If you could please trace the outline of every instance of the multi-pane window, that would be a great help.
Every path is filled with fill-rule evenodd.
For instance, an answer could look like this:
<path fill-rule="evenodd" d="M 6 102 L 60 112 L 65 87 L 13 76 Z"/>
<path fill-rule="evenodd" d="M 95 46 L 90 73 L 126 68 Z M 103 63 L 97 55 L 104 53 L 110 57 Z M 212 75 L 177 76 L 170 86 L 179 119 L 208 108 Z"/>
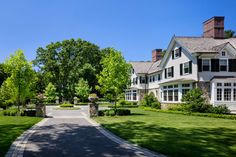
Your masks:
<path fill-rule="evenodd" d="M 171 85 L 167 86 L 164 86 L 163 89 L 163 94 L 164 92 L 163 97 L 163 101 L 172 101 L 170 102 L 174 101 L 178 101 L 178 85 Z"/>
<path fill-rule="evenodd" d="M 216 100 L 219 101 L 236 101 L 236 83 L 229 82 L 221 83 L 217 82 L 219 83 L 216 83 Z"/>
<path fill-rule="evenodd" d="M 167 69 L 167 76 L 169 77 L 173 77 L 172 74 L 172 68 L 171 67 Z"/>
<path fill-rule="evenodd" d="M 231 88 L 225 88 L 224 91 L 224 101 L 231 101 Z"/>
<path fill-rule="evenodd" d="M 140 83 L 142 84 L 146 83 L 146 78 L 144 77 L 140 77 Z"/>
<path fill-rule="evenodd" d="M 224 86 L 229 87 L 231 86 L 231 83 L 224 83 Z"/>
<path fill-rule="evenodd" d="M 173 101 L 173 90 L 168 90 L 168 101 Z"/>
<path fill-rule="evenodd" d="M 135 90 L 133 90 L 133 100 L 137 100 L 137 91 Z"/>
<path fill-rule="evenodd" d="M 187 63 L 184 63 L 184 74 L 188 74 L 189 72 L 189 62 L 185 62 Z"/>
<path fill-rule="evenodd" d="M 222 99 L 222 89 L 221 88 L 217 88 L 217 101 L 221 101 Z"/>
<path fill-rule="evenodd" d="M 181 50 L 183 49 L 179 48 L 175 48 L 174 53 L 174 58 L 179 58 L 181 55 Z"/>
<path fill-rule="evenodd" d="M 162 93 L 165 93 L 163 95 L 164 101 L 167 101 L 167 90 L 166 90 Z"/>
<path fill-rule="evenodd" d="M 225 59 L 220 59 L 219 61 L 220 71 L 227 71 L 227 60 Z"/>
<path fill-rule="evenodd" d="M 225 51 L 222 51 L 221 55 L 222 53 L 222 56 L 226 56 L 226 55 Z"/>
<path fill-rule="evenodd" d="M 174 92 L 174 101 L 178 101 L 178 89 L 175 89 Z"/>
<path fill-rule="evenodd" d="M 210 60 L 208 59 L 202 59 L 202 70 L 205 71 L 210 71 Z"/>
<path fill-rule="evenodd" d="M 190 84 L 182 84 L 182 98 L 191 88 Z"/>

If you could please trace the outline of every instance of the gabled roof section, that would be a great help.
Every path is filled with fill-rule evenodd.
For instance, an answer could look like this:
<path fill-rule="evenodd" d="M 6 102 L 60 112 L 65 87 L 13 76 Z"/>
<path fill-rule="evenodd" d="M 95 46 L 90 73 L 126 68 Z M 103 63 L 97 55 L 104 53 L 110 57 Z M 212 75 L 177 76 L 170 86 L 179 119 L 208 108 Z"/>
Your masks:
<path fill-rule="evenodd" d="M 223 45 L 223 47 L 227 45 L 227 44 L 231 44 L 235 49 L 236 47 L 236 38 L 222 39 L 207 38 L 201 37 L 175 37 L 175 39 L 178 43 L 186 48 L 190 53 L 194 53 L 198 52 L 203 53 L 201 52 L 207 53 L 211 53 L 218 52 L 217 50 L 221 48 Z"/>
<path fill-rule="evenodd" d="M 135 72 L 139 74 L 144 74 L 148 73 L 148 69 L 149 70 L 153 63 L 154 62 L 146 62 L 140 61 L 136 61 L 134 62 L 129 62 L 132 66 Z"/>
<path fill-rule="evenodd" d="M 161 62 L 161 60 L 158 61 L 153 63 L 149 70 L 148 71 L 149 74 L 157 72 L 161 70 L 160 66 L 159 66 Z"/>

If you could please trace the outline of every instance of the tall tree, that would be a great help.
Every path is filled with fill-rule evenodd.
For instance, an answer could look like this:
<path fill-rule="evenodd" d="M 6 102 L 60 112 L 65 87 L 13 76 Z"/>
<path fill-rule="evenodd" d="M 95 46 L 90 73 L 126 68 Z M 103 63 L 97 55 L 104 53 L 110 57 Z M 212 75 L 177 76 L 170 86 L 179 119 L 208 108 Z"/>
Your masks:
<path fill-rule="evenodd" d="M 235 31 L 231 30 L 226 30 L 224 31 L 225 35 L 225 38 L 230 38 L 234 37 L 235 33 Z"/>
<path fill-rule="evenodd" d="M 81 100 L 84 102 L 88 99 L 89 94 L 91 91 L 91 89 L 88 84 L 88 81 L 86 81 L 82 79 L 80 79 L 78 83 L 77 83 L 75 88 L 76 94 L 80 99 Z"/>
<path fill-rule="evenodd" d="M 14 91 L 12 97 L 15 98 L 15 102 L 17 103 L 19 110 L 19 106 L 24 104 L 25 100 L 28 98 L 32 97 L 34 93 L 35 92 L 31 91 L 32 87 L 35 82 L 35 74 L 33 70 L 32 65 L 31 63 L 27 61 L 22 50 L 17 50 L 14 55 L 11 55 L 10 58 L 5 61 L 5 65 L 4 70 L 11 75 L 7 78 L 8 84 L 11 84 L 11 86 Z"/>
<path fill-rule="evenodd" d="M 51 83 L 49 83 L 46 88 L 45 90 L 45 94 L 47 102 L 53 103 L 54 101 L 54 104 L 57 96 L 56 89 L 56 87 Z"/>
<path fill-rule="evenodd" d="M 101 60 L 102 56 L 99 47 L 87 41 L 85 41 L 80 39 L 76 40 L 73 39 L 69 40 L 65 40 L 61 42 L 52 43 L 48 45 L 44 48 L 40 47 L 37 51 L 37 56 L 35 60 L 35 65 L 38 66 L 41 72 L 50 74 L 49 82 L 54 82 L 60 97 L 63 98 L 68 99 L 72 101 L 75 93 L 75 86 L 79 78 L 83 78 L 84 80 L 88 80 L 88 84 L 94 90 L 97 83 L 96 76 L 101 70 L 101 65 L 99 64 Z"/>
<path fill-rule="evenodd" d="M 132 68 L 130 66 L 125 60 L 120 52 L 112 48 L 106 48 L 105 51 L 108 52 L 101 62 L 103 70 L 101 72 L 98 76 L 97 75 L 99 84 L 98 88 L 106 97 L 115 102 L 115 113 L 116 111 L 116 104 L 119 94 L 121 94 L 126 89 L 128 84 L 129 84 L 130 68 Z"/>

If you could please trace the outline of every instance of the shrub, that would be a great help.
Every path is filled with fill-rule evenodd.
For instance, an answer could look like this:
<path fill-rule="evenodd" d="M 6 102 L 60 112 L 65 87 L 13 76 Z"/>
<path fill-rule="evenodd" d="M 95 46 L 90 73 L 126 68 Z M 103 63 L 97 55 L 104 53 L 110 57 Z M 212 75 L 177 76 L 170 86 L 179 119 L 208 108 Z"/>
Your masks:
<path fill-rule="evenodd" d="M 36 116 L 36 109 L 27 109 L 23 111 L 23 115 L 25 116 L 29 116 L 32 117 Z"/>
<path fill-rule="evenodd" d="M 63 103 L 65 104 L 61 104 L 60 107 L 74 107 L 74 105 L 73 104 Z"/>
<path fill-rule="evenodd" d="M 130 115 L 131 113 L 132 112 L 128 109 L 117 109 L 116 111 L 116 115 L 122 116 L 125 115 Z"/>
<path fill-rule="evenodd" d="M 142 101 L 141 102 L 142 107 L 143 106 L 152 107 L 158 109 L 162 108 L 161 107 L 161 104 L 157 99 L 153 93 L 149 93 L 151 94 L 145 94 L 145 95 Z"/>
<path fill-rule="evenodd" d="M 210 113 L 221 114 L 229 114 L 230 112 L 230 111 L 226 105 L 212 106 L 211 104 L 211 108 L 208 109 L 209 114 Z"/>
<path fill-rule="evenodd" d="M 18 109 L 14 107 L 12 107 L 8 109 L 3 111 L 3 115 L 6 116 L 24 116 L 24 111 L 20 110 L 19 112 Z"/>
<path fill-rule="evenodd" d="M 118 115 L 116 116 L 130 115 L 131 113 L 131 111 L 127 109 L 116 109 L 116 114 L 114 109 L 109 109 L 107 110 L 101 110 L 98 112 L 98 116 L 113 116 Z"/>
<path fill-rule="evenodd" d="M 168 104 L 167 109 L 173 111 L 183 111 L 184 109 L 183 108 L 183 104 Z"/>
<path fill-rule="evenodd" d="M 192 89 L 183 96 L 182 101 L 184 101 L 185 102 L 183 106 L 186 111 L 191 112 L 205 112 L 207 111 L 209 107 L 207 103 L 206 105 L 206 100 L 201 89 L 199 88 L 195 88 L 193 89 Z"/>

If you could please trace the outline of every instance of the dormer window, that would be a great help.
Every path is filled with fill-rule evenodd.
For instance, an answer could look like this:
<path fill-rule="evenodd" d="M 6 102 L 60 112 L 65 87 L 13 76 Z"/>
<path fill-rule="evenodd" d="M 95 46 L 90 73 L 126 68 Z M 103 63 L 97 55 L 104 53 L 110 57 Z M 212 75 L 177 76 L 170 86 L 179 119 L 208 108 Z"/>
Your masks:
<path fill-rule="evenodd" d="M 182 49 L 181 47 L 176 47 L 172 52 L 172 59 L 175 59 L 181 57 L 181 53 Z"/>
<path fill-rule="evenodd" d="M 222 51 L 221 54 L 221 56 L 226 56 L 226 52 L 224 51 Z"/>

